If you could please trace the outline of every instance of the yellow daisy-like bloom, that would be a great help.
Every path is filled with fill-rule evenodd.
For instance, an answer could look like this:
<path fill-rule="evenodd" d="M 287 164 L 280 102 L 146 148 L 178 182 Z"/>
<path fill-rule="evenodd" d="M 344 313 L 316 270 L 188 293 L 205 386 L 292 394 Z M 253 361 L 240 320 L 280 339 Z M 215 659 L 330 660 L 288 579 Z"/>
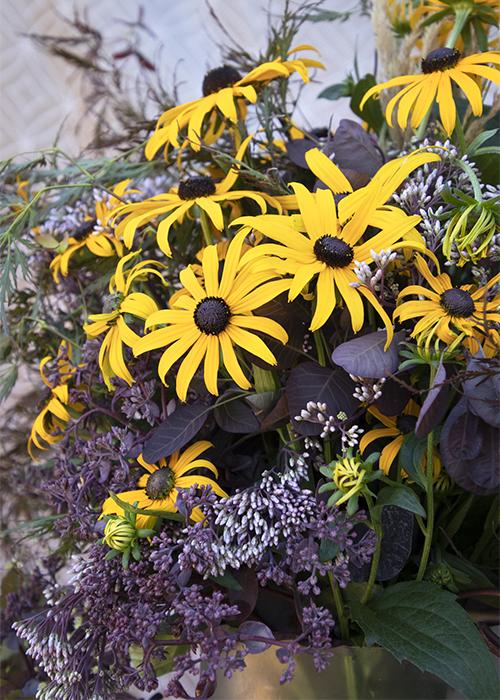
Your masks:
<path fill-rule="evenodd" d="M 425 243 L 413 229 L 420 217 L 407 215 L 397 208 L 383 205 L 409 172 L 423 163 L 439 159 L 437 155 L 420 153 L 387 164 L 368 186 L 343 198 L 337 208 L 332 192 L 322 188 L 311 194 L 302 184 L 292 183 L 300 212 L 300 217 L 273 215 L 240 218 L 233 223 L 251 227 L 281 245 L 262 243 L 245 255 L 245 262 L 265 255 L 275 259 L 275 268 L 279 273 L 293 275 L 288 279 L 289 301 L 294 300 L 312 280 L 316 277 L 316 307 L 309 329 L 315 331 L 322 327 L 330 317 L 336 305 L 336 289 L 349 311 L 354 332 L 358 332 L 364 324 L 363 297 L 367 299 L 382 319 L 387 329 L 387 345 L 391 342 L 393 331 L 391 321 L 369 287 L 361 285 L 355 273 L 355 262 L 373 262 L 373 251 L 413 247 L 425 252 Z M 339 169 L 323 154 L 314 149 L 305 156 L 314 173 L 334 191 L 351 191 L 351 186 Z M 380 230 L 366 240 L 362 239 L 369 225 Z M 412 240 L 404 239 L 411 233 Z"/>
<path fill-rule="evenodd" d="M 365 433 L 360 440 L 359 447 L 361 453 L 364 453 L 367 447 L 377 439 L 390 437 L 393 438 L 382 450 L 380 455 L 379 462 L 380 467 L 387 475 L 391 467 L 401 448 L 406 434 L 414 431 L 416 424 L 419 411 L 419 408 L 415 402 L 410 400 L 400 416 L 387 416 L 381 413 L 375 406 L 371 406 L 367 411 L 382 423 L 383 428 L 375 428 Z"/>
<path fill-rule="evenodd" d="M 59 347 L 56 360 L 59 379 L 59 383 L 52 383 L 47 376 L 45 370 L 46 364 L 55 358 L 51 356 L 46 356 L 40 361 L 39 370 L 43 382 L 51 391 L 49 399 L 34 421 L 28 442 L 28 452 L 34 460 L 33 447 L 43 450 L 47 450 L 62 439 L 66 423 L 71 419 L 70 408 L 76 411 L 80 408 L 79 404 L 70 402 L 68 382 L 76 371 L 76 367 L 71 364 L 72 346 L 63 340 Z"/>
<path fill-rule="evenodd" d="M 420 318 L 410 336 L 416 338 L 418 344 L 428 348 L 433 338 L 438 342 L 440 340 L 448 346 L 455 346 L 463 341 L 472 351 L 478 350 L 478 342 L 482 343 L 490 337 L 488 325 L 500 322 L 500 314 L 498 310 L 500 303 L 500 295 L 496 295 L 491 301 L 487 300 L 488 290 L 500 281 L 500 272 L 484 286 L 473 292 L 473 285 L 464 285 L 458 288 L 453 287 L 449 275 L 445 273 L 436 276 L 432 275 L 426 263 L 421 257 L 417 255 L 416 266 L 431 289 L 418 285 L 410 285 L 399 293 L 398 302 L 404 297 L 410 295 L 419 295 L 425 299 L 403 302 L 394 310 L 394 318 L 403 321 Z"/>
<path fill-rule="evenodd" d="M 176 500 L 180 489 L 188 489 L 194 486 L 200 487 L 210 486 L 215 493 L 224 498 L 228 498 L 224 490 L 211 478 L 199 475 L 188 475 L 192 470 L 202 468 L 210 471 L 218 479 L 218 471 L 212 462 L 206 459 L 199 459 L 200 455 L 213 445 L 207 441 L 198 441 L 189 447 L 182 453 L 176 452 L 167 459 L 163 458 L 159 460 L 158 464 L 149 464 L 140 455 L 137 461 L 147 472 L 138 481 L 138 489 L 117 494 L 119 499 L 132 505 L 136 503 L 139 510 L 150 510 L 177 513 Z M 123 515 L 124 511 L 110 496 L 104 503 L 102 509 L 102 516 L 114 514 Z M 152 515 L 137 514 L 135 528 L 144 529 L 152 527 L 156 520 L 156 516 Z M 201 521 L 204 517 L 202 511 L 196 507 L 191 513 L 191 518 L 195 521 Z"/>
<path fill-rule="evenodd" d="M 362 466 L 361 462 L 355 457 L 345 457 L 335 463 L 332 475 L 336 488 L 344 494 L 340 499 L 336 501 L 336 505 L 338 506 L 349 500 L 352 496 L 359 492 L 363 487 L 367 472 Z"/>
<path fill-rule="evenodd" d="M 267 202 L 281 212 L 282 202 L 286 206 L 293 206 L 294 202 L 288 197 L 273 197 L 265 193 L 258 193 L 250 190 L 230 191 L 238 177 L 239 168 L 232 166 L 223 181 L 216 183 L 211 177 L 205 176 L 190 177 L 181 182 L 177 188 L 173 188 L 170 192 L 157 195 L 149 199 L 117 208 L 114 213 L 115 220 L 122 217 L 116 228 L 117 235 L 123 238 L 125 245 L 130 249 L 137 229 L 158 218 L 163 217 L 157 227 L 157 241 L 160 248 L 167 256 L 172 257 L 171 249 L 168 238 L 170 229 L 175 222 L 181 222 L 188 213 L 196 206 L 204 212 L 218 231 L 224 230 L 224 218 L 221 204 L 245 198 L 249 198 L 256 202 L 263 213 L 267 208 Z M 237 161 L 241 159 L 252 137 L 248 136 L 242 143 L 235 157 Z"/>
<path fill-rule="evenodd" d="M 123 253 L 123 245 L 120 238 L 111 225 L 112 214 L 121 203 L 122 198 L 138 190 L 128 189 L 132 180 L 128 179 L 120 182 L 112 189 L 115 196 L 103 198 L 95 203 L 95 219 L 89 216 L 87 221 L 67 239 L 64 251 L 55 256 L 50 265 L 51 272 L 56 283 L 60 283 L 60 276 L 66 277 L 69 273 L 69 262 L 78 250 L 84 248 L 97 257 L 109 257 L 116 256 L 121 257 Z"/>
<path fill-rule="evenodd" d="M 166 326 L 144 336 L 134 346 L 134 354 L 139 355 L 154 349 L 166 347 L 158 366 L 158 373 L 162 380 L 175 362 L 185 355 L 176 376 L 176 393 L 185 402 L 188 388 L 195 373 L 204 359 L 204 382 L 209 392 L 218 396 L 218 376 L 221 351 L 223 365 L 237 385 L 244 389 L 250 389 L 251 385 L 242 370 L 233 346 L 238 346 L 259 357 L 271 365 L 276 365 L 276 359 L 265 343 L 256 333 L 263 332 L 285 344 L 289 337 L 279 323 L 265 317 L 253 315 L 253 311 L 281 293 L 287 288 L 287 281 L 271 278 L 277 276 L 267 271 L 253 272 L 239 260 L 246 231 L 242 230 L 231 242 L 228 247 L 220 278 L 217 245 L 211 245 L 204 249 L 202 261 L 203 279 L 199 281 L 190 265 L 180 272 L 180 281 L 186 293 L 177 295 L 170 309 L 161 310 L 149 316 L 145 325 L 146 329 L 161 324 Z"/>
<path fill-rule="evenodd" d="M 201 140 L 208 145 L 212 143 L 221 135 L 225 128 L 225 121 L 234 125 L 246 115 L 246 102 L 255 103 L 257 99 L 257 93 L 254 84 L 263 85 L 277 78 L 287 78 L 294 73 L 298 73 L 304 82 L 309 82 L 308 68 L 324 68 L 323 64 L 315 60 L 303 58 L 287 60 L 278 59 L 261 64 L 242 77 L 237 70 L 229 66 L 223 66 L 209 71 L 204 78 L 202 87 L 203 97 L 168 110 L 160 116 L 154 133 L 147 142 L 145 152 L 147 158 L 152 159 L 160 148 L 164 145 L 166 157 L 169 146 L 180 147 L 179 135 L 187 129 L 186 142 L 195 152 L 201 149 Z M 316 50 L 312 46 L 302 45 L 291 50 L 289 54 L 304 50 Z"/>
<path fill-rule="evenodd" d="M 127 324 L 125 320 L 125 313 L 144 320 L 159 308 L 156 303 L 150 296 L 140 292 L 129 292 L 133 283 L 145 280 L 148 274 L 154 274 L 166 285 L 165 281 L 157 268 L 163 268 L 162 264 L 156 261 L 148 260 L 137 263 L 129 271 L 124 271 L 124 266 L 142 251 L 136 251 L 125 256 L 119 261 L 115 273 L 109 283 L 110 300 L 111 310 L 89 316 L 90 323 L 84 324 L 84 330 L 89 338 L 95 338 L 105 333 L 99 353 L 99 364 L 105 384 L 109 390 L 114 390 L 110 378 L 117 376 L 131 385 L 134 381 L 125 363 L 123 345 L 134 347 L 140 338 Z"/>
<path fill-rule="evenodd" d="M 456 109 L 452 89 L 452 81 L 460 88 L 468 100 L 475 116 L 481 116 L 483 109 L 481 90 L 475 78 L 481 77 L 500 85 L 500 71 L 487 65 L 489 63 L 500 64 L 500 51 L 491 51 L 463 57 L 458 49 L 445 47 L 433 50 L 421 61 L 422 73 L 417 75 L 408 75 L 396 77 L 372 87 L 365 94 L 360 105 L 361 110 L 367 100 L 386 89 L 399 86 L 405 86 L 387 104 L 385 115 L 389 126 L 393 127 L 393 113 L 397 104 L 397 123 L 402 128 L 406 127 L 411 112 L 411 128 L 417 128 L 423 120 L 434 101 L 437 100 L 441 121 L 447 134 L 451 135 L 455 127 L 456 119 Z"/>

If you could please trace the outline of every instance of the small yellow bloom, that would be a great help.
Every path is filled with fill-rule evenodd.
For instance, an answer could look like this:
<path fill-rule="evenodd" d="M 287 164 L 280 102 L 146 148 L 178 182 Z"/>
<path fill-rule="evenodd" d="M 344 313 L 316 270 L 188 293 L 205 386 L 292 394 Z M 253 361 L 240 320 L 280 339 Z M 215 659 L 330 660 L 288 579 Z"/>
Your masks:
<path fill-rule="evenodd" d="M 137 537 L 136 527 L 130 522 L 123 518 L 114 518 L 109 519 L 105 527 L 103 540 L 106 545 L 112 549 L 122 552 L 126 551 Z"/>
<path fill-rule="evenodd" d="M 394 312 L 394 318 L 402 322 L 407 320 L 420 318 L 413 328 L 411 337 L 416 338 L 419 345 L 424 344 L 427 349 L 433 339 L 442 341 L 448 346 L 463 343 L 473 352 L 477 351 L 478 345 L 483 343 L 490 337 L 489 326 L 500 322 L 500 295 L 495 295 L 493 299 L 488 300 L 489 289 L 500 281 L 500 272 L 484 286 L 474 291 L 472 285 L 464 285 L 454 288 L 448 274 L 443 273 L 436 276 L 432 275 L 426 263 L 421 257 L 417 256 L 416 267 L 431 289 L 418 285 L 410 285 L 400 292 L 398 302 L 404 297 L 410 295 L 419 295 L 425 299 L 402 302 Z"/>
<path fill-rule="evenodd" d="M 500 82 L 500 71 L 487 65 L 489 63 L 500 64 L 500 51 L 491 51 L 463 57 L 458 49 L 445 47 L 433 50 L 421 61 L 422 69 L 421 74 L 396 77 L 372 87 L 365 94 L 360 105 L 361 110 L 368 99 L 391 87 L 404 86 L 387 104 L 385 115 L 389 126 L 393 127 L 393 113 L 397 104 L 397 121 L 400 128 L 405 128 L 411 111 L 411 127 L 417 129 L 435 100 L 437 100 L 441 120 L 446 134 L 451 135 L 455 127 L 456 117 L 456 108 L 452 88 L 452 81 L 460 88 L 469 102 L 474 116 L 481 116 L 483 109 L 481 90 L 476 78 L 484 78 L 499 86 Z"/>
<path fill-rule="evenodd" d="M 95 203 L 95 218 L 89 216 L 87 221 L 67 239 L 65 249 L 53 258 L 50 265 L 53 277 L 56 283 L 60 283 L 60 276 L 66 277 L 69 273 L 69 264 L 72 257 L 80 250 L 84 248 L 97 257 L 109 257 L 116 256 L 121 257 L 123 253 L 123 245 L 120 238 L 111 225 L 111 218 L 118 205 L 122 204 L 122 199 L 137 190 L 128 189 L 132 180 L 128 179 L 120 182 L 113 188 L 114 197 L 105 197 Z"/>
<path fill-rule="evenodd" d="M 256 316 L 252 312 L 280 294 L 287 288 L 287 283 L 268 271 L 254 272 L 244 265 L 240 255 L 247 230 L 241 230 L 229 244 L 220 277 L 217 245 L 208 246 L 203 250 L 202 264 L 203 278 L 198 280 L 191 266 L 181 270 L 180 280 L 185 292 L 176 295 L 171 308 L 153 313 L 146 321 L 145 328 L 166 324 L 164 328 L 159 328 L 141 338 L 133 347 L 134 353 L 139 355 L 154 349 L 166 348 L 158 364 L 158 372 L 162 382 L 174 363 L 185 355 L 176 375 L 176 390 L 180 400 L 185 401 L 189 386 L 196 371 L 204 359 L 204 382 L 209 392 L 218 396 L 218 377 L 221 354 L 223 363 L 229 374 L 238 386 L 247 390 L 251 385 L 242 370 L 233 347 L 238 346 L 259 357 L 271 365 L 277 364 L 275 357 L 257 333 L 265 333 L 285 344 L 288 339 L 287 333 L 277 322 L 262 316 Z"/>
<path fill-rule="evenodd" d="M 127 324 L 124 315 L 128 314 L 144 320 L 158 309 L 156 302 L 145 293 L 130 291 L 132 284 L 136 282 L 145 280 L 148 274 L 156 275 L 162 282 L 166 284 L 158 269 L 164 267 L 161 263 L 150 260 L 139 262 L 128 271 L 124 271 L 124 266 L 142 251 L 137 251 L 124 256 L 117 265 L 116 271 L 109 284 L 110 300 L 113 307 L 111 311 L 92 315 L 88 318 L 91 323 L 84 324 L 84 330 L 89 338 L 95 338 L 105 333 L 99 353 L 99 363 L 104 381 L 109 390 L 114 390 L 110 378 L 117 376 L 131 385 L 134 381 L 125 363 L 124 354 L 124 345 L 131 347 L 135 346 L 140 337 Z"/>
<path fill-rule="evenodd" d="M 365 479 L 367 473 L 359 459 L 355 457 L 345 457 L 335 463 L 332 476 L 337 489 L 343 493 L 342 497 L 336 501 L 336 505 L 338 506 L 349 500 L 353 496 L 363 488 Z"/>
<path fill-rule="evenodd" d="M 359 447 L 361 453 L 364 453 L 369 444 L 378 439 L 390 437 L 394 438 L 382 449 L 379 460 L 380 469 L 384 471 L 385 474 L 389 474 L 390 469 L 402 447 L 405 435 L 414 431 L 416 424 L 419 411 L 419 408 L 413 400 L 410 400 L 400 416 L 387 416 L 383 414 L 374 406 L 369 407 L 368 412 L 380 421 L 384 427 L 380 428 L 375 428 L 365 433 L 360 440 Z"/>
<path fill-rule="evenodd" d="M 114 213 L 114 220 L 121 219 L 116 228 L 117 235 L 123 238 L 126 247 L 131 248 L 137 229 L 157 219 L 160 219 L 157 229 L 157 241 L 160 248 L 167 256 L 172 257 L 171 249 L 168 238 L 170 229 L 176 222 L 181 222 L 188 213 L 196 206 L 205 213 L 217 231 L 224 230 L 224 218 L 222 204 L 248 198 L 256 202 L 262 212 L 266 211 L 268 203 L 281 212 L 282 205 L 290 207 L 295 203 L 288 197 L 274 197 L 264 193 L 259 193 L 249 190 L 231 190 L 238 177 L 239 168 L 233 164 L 223 180 L 217 183 L 211 177 L 205 176 L 190 177 L 181 182 L 177 188 L 172 188 L 169 193 L 163 193 L 143 201 L 118 207 Z M 248 136 L 242 143 L 234 158 L 240 162 L 252 137 Z"/>
<path fill-rule="evenodd" d="M 63 438 L 66 425 L 71 418 L 70 409 L 77 411 L 81 408 L 79 404 L 70 403 L 68 383 L 77 368 L 71 364 L 72 345 L 63 340 L 60 344 L 56 358 L 58 378 L 58 383 L 50 382 L 45 370 L 46 364 L 55 358 L 46 355 L 40 362 L 39 369 L 42 380 L 50 390 L 50 396 L 44 407 L 36 417 L 32 426 L 27 448 L 30 455 L 34 460 L 33 447 L 44 450 L 57 443 Z"/>
<path fill-rule="evenodd" d="M 287 60 L 278 59 L 261 64 L 242 77 L 236 69 L 225 65 L 207 72 L 203 82 L 203 97 L 168 110 L 160 116 L 154 133 L 147 142 L 145 152 L 147 158 L 152 159 L 160 148 L 164 146 L 166 158 L 169 146 L 179 148 L 179 135 L 186 133 L 184 144 L 196 151 L 200 150 L 202 142 L 209 145 L 217 140 L 223 132 L 227 122 L 233 125 L 246 116 L 246 102 L 255 103 L 257 99 L 257 93 L 254 85 L 263 85 L 277 78 L 286 78 L 297 72 L 305 83 L 309 81 L 308 67 L 323 68 L 323 64 L 315 60 L 303 58 Z M 290 54 L 303 50 L 315 50 L 314 47 L 303 45 L 291 50 Z"/>
<path fill-rule="evenodd" d="M 201 487 L 210 486 L 215 493 L 223 498 L 228 496 L 214 480 L 206 476 L 187 474 L 193 470 L 202 468 L 210 471 L 218 479 L 218 471 L 211 461 L 198 457 L 213 445 L 207 441 L 199 441 L 188 447 L 182 454 L 178 451 L 167 459 L 162 458 L 157 464 L 149 464 L 139 455 L 138 462 L 148 472 L 139 478 L 137 490 L 117 494 L 119 499 L 132 505 L 136 503 L 138 509 L 160 511 L 174 513 L 178 512 L 176 501 L 180 489 L 188 489 L 194 486 Z M 104 503 L 102 509 L 102 516 L 113 514 L 123 515 L 123 510 L 110 496 Z M 144 529 L 152 527 L 156 520 L 156 516 L 152 515 L 137 514 L 135 528 Z M 198 508 L 194 508 L 190 517 L 195 521 L 201 521 L 204 517 L 202 511 Z"/>

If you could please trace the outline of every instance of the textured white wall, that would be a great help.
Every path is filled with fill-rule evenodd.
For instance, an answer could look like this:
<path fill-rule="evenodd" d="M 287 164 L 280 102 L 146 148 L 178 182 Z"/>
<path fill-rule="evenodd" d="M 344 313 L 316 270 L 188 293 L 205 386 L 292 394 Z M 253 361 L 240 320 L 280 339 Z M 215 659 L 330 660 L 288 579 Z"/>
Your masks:
<path fill-rule="evenodd" d="M 74 154 L 84 147 L 88 137 L 91 117 L 82 118 L 85 109 L 81 96 L 81 84 L 76 71 L 62 61 L 43 52 L 21 33 L 30 32 L 61 35 L 69 32 L 61 16 L 71 16 L 74 8 L 81 12 L 87 9 L 89 20 L 106 35 L 118 41 L 128 29 L 116 19 L 134 20 L 141 5 L 145 8 L 146 23 L 158 35 L 144 48 L 151 50 L 160 40 L 163 45 L 161 53 L 153 58 L 161 61 L 163 75 L 170 76 L 175 68 L 180 82 L 180 98 L 186 100 L 199 96 L 203 74 L 220 63 L 216 44 L 223 41 L 223 34 L 210 17 L 205 0 L 123 0 L 119 3 L 109 0 L 0 0 L 0 124 L 1 128 L 0 157 L 7 157 L 19 152 L 50 146 L 59 134 L 59 144 Z M 322 85 L 308 85 L 304 91 L 296 121 L 314 126 L 325 125 L 333 114 L 335 124 L 340 117 L 349 115 L 345 99 L 335 103 L 315 99 L 323 87 L 341 80 L 352 67 L 356 49 L 361 70 L 371 70 L 373 65 L 373 41 L 369 19 L 357 17 L 346 23 L 307 23 L 298 37 L 299 43 L 312 43 L 318 47 L 327 69 L 320 77 Z M 211 5 L 231 35 L 250 50 L 266 45 L 267 7 L 276 15 L 283 6 L 283 0 L 257 2 L 250 0 L 211 0 Z M 349 0 L 326 0 L 324 8 L 337 11 L 348 9 L 355 4 Z"/>

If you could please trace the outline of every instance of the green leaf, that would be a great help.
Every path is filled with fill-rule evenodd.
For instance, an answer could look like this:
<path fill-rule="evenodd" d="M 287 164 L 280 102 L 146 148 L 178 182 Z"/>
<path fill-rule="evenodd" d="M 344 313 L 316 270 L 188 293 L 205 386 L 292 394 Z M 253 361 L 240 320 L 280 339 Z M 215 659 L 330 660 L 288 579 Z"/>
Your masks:
<path fill-rule="evenodd" d="M 343 83 L 334 84 L 328 87 L 321 92 L 317 97 L 330 100 L 336 100 L 343 97 L 347 97 L 351 95 L 352 86 L 346 82 L 341 82 Z"/>
<path fill-rule="evenodd" d="M 233 575 L 227 572 L 222 575 L 210 577 L 211 579 L 219 585 L 230 590 L 241 591 L 242 587 Z"/>
<path fill-rule="evenodd" d="M 365 93 L 376 84 L 376 80 L 372 74 L 367 74 L 353 87 L 350 105 L 352 111 L 369 125 L 373 129 L 378 132 L 384 124 L 384 118 L 379 100 L 372 98 L 367 101 L 362 110 L 360 108 L 361 101 Z"/>
<path fill-rule="evenodd" d="M 426 439 L 418 439 L 414 433 L 410 433 L 405 436 L 399 455 L 399 466 L 407 472 L 411 479 L 425 489 L 425 476 L 421 467 L 422 460 L 426 449 Z"/>
<path fill-rule="evenodd" d="M 429 582 L 402 582 L 389 587 L 367 607 L 353 600 L 350 604 L 352 616 L 362 629 L 369 645 L 378 644 L 386 649 L 399 660 L 407 660 L 422 670 L 434 674 L 470 699 L 487 700 L 497 698 L 497 678 L 493 658 L 471 618 L 457 602 L 454 595 Z"/>
<path fill-rule="evenodd" d="M 376 507 L 381 509 L 385 506 L 390 505 L 394 505 L 421 516 L 425 518 L 426 512 L 412 488 L 402 485 L 395 487 L 388 486 L 383 488 L 378 494 L 377 498 Z"/>
<path fill-rule="evenodd" d="M 177 521 L 182 522 L 186 519 L 179 513 L 174 513 L 162 510 L 146 509 L 140 509 L 121 499 L 117 495 L 110 491 L 110 496 L 115 503 L 127 513 L 141 514 L 143 515 L 160 517 L 166 519 L 176 520 Z"/>

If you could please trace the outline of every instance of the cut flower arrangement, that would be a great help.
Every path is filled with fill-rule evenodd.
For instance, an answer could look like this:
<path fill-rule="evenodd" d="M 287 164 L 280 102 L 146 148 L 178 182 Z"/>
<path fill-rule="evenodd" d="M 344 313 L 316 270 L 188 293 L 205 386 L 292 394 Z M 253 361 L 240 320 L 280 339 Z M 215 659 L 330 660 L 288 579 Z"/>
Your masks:
<path fill-rule="evenodd" d="M 39 366 L 34 414 L 20 454 L 9 436 L 2 477 L 10 493 L 5 542 L 16 547 L 1 619 L 6 663 L 40 698 L 78 700 L 127 697 L 133 687 L 153 694 L 164 674 L 162 690 L 173 697 L 211 697 L 219 680 L 244 670 L 248 655 L 273 650 L 282 666 L 281 684 L 290 681 L 303 654 L 324 674 L 338 647 L 378 646 L 438 677 L 468 698 L 496 697 L 498 542 L 498 483 L 499 208 L 497 116 L 500 54 L 493 46 L 498 7 L 496 0 L 395 0 L 370 7 L 380 54 L 376 75 L 360 75 L 358 66 L 343 82 L 323 87 L 322 99 L 349 98 L 354 118 L 311 128 L 294 113 L 304 91 L 331 74 L 312 45 L 298 43 L 305 22 L 355 21 L 355 13 L 336 13 L 316 2 L 294 8 L 286 2 L 271 28 L 268 47 L 258 58 L 233 48 L 203 77 L 199 99 L 182 104 L 159 90 L 154 123 L 118 101 L 102 109 L 104 123 L 89 154 L 73 159 L 55 147 L 30 160 L 23 156 L 3 162 L 0 294 L 2 391 L 7 398 L 22 367 Z M 94 81 L 119 69 L 105 64 L 100 45 L 82 61 Z M 73 56 L 96 35 L 83 21 L 74 22 Z M 113 58 L 136 57 L 147 72 L 150 95 L 155 68 L 133 44 Z M 20 553 L 36 539 L 36 562 Z M 5 697 L 19 697 L 4 677 Z"/>

